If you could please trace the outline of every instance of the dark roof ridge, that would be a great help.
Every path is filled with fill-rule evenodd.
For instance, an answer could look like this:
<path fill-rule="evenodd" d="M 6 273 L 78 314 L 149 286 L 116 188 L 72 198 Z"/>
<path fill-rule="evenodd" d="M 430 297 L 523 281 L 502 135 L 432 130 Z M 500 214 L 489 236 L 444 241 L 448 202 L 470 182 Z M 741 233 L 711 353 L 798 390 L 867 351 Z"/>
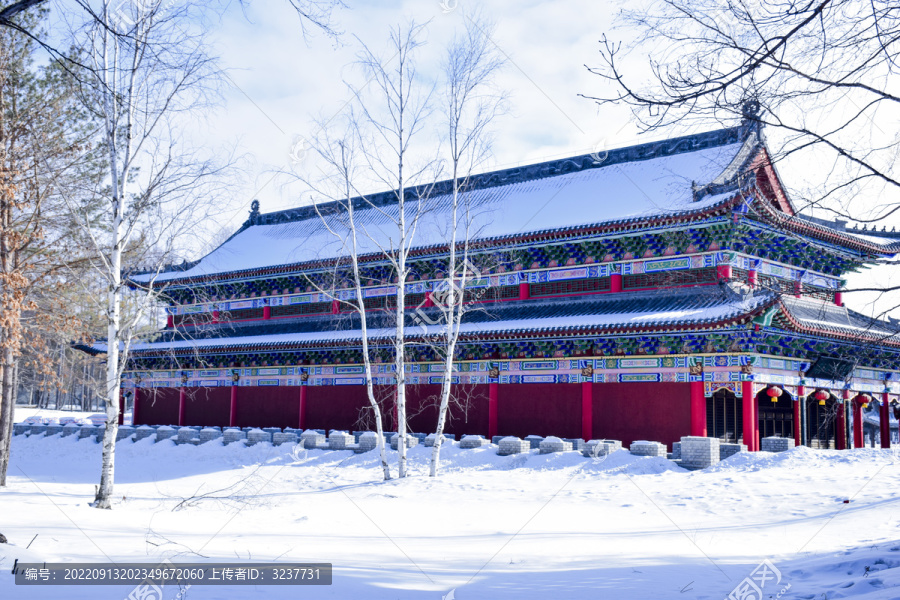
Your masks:
<path fill-rule="evenodd" d="M 833 230 L 849 234 L 869 235 L 870 236 L 900 240 L 900 231 L 892 230 L 887 232 L 886 228 L 880 231 L 873 226 L 873 229 L 859 229 L 857 223 L 851 228 L 848 220 L 837 218 L 831 220 L 798 213 L 795 217 L 801 220 L 827 227 Z M 864 227 L 868 227 L 867 223 Z"/>
<path fill-rule="evenodd" d="M 492 171 L 475 175 L 470 178 L 468 191 L 496 187 L 529 181 L 618 164 L 642 161 L 736 143 L 743 141 L 754 130 L 745 126 L 736 126 L 727 128 L 687 135 L 605 151 L 602 157 L 595 153 L 580 155 Z M 318 216 L 316 206 L 310 205 L 261 214 L 255 200 L 250 216 L 237 233 L 253 225 L 270 225 L 304 220 Z M 407 192 L 415 197 L 444 194 L 451 190 L 452 178 L 432 183 L 407 188 Z M 394 203 L 396 196 L 395 191 L 391 190 L 353 199 L 355 207 L 384 206 Z M 318 203 L 318 211 L 325 213 L 337 206 L 336 202 Z"/>

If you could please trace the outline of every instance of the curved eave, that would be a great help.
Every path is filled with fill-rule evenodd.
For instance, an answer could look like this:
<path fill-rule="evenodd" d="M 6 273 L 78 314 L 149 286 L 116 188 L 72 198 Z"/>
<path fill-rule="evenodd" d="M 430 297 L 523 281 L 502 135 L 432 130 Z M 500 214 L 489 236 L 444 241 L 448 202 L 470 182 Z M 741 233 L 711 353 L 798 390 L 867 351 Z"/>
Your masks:
<path fill-rule="evenodd" d="M 851 250 L 867 256 L 891 257 L 900 252 L 900 242 L 882 246 L 869 241 L 854 237 L 815 223 L 787 215 L 777 210 L 767 202 L 758 202 L 753 205 L 758 210 L 757 214 L 774 227 Z"/>
<path fill-rule="evenodd" d="M 638 335 L 648 333 L 668 333 L 679 334 L 692 331 L 705 332 L 745 325 L 773 304 L 774 299 L 746 312 L 736 312 L 724 318 L 675 321 L 648 322 L 639 327 L 622 325 L 600 326 L 532 328 L 514 329 L 481 333 L 460 334 L 460 341 L 467 342 L 531 339 L 543 339 L 561 337 L 604 335 Z M 292 342 L 194 347 L 158 350 L 151 349 L 131 351 L 132 358 L 144 358 L 161 355 L 177 355 L 261 352 L 326 349 L 341 347 L 355 346 L 361 343 L 361 336 L 339 340 L 326 340 L 319 342 Z M 413 345 L 425 338 L 409 335 L 407 343 Z M 369 339 L 392 341 L 391 335 Z"/>
<path fill-rule="evenodd" d="M 804 324 L 794 317 L 783 303 L 779 301 L 779 315 L 797 332 L 815 336 L 836 339 L 843 341 L 859 342 L 863 341 L 868 343 L 900 349 L 900 332 L 891 334 L 861 333 L 850 333 L 838 327 L 817 327 Z"/>

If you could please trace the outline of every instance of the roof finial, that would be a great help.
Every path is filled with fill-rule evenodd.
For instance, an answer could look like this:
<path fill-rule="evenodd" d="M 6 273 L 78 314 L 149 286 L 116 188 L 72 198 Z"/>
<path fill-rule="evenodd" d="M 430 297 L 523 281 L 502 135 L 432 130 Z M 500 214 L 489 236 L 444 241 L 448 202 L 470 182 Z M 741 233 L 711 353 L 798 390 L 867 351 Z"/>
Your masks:
<path fill-rule="evenodd" d="M 746 132 L 754 131 L 758 132 L 760 125 L 761 104 L 755 96 L 745 99 L 741 105 L 741 113 L 742 119 L 741 123 L 742 129 Z"/>
<path fill-rule="evenodd" d="M 250 224 L 256 224 L 258 221 L 260 215 L 259 210 L 260 204 L 258 200 L 254 199 L 251 203 L 251 209 L 249 217 Z"/>

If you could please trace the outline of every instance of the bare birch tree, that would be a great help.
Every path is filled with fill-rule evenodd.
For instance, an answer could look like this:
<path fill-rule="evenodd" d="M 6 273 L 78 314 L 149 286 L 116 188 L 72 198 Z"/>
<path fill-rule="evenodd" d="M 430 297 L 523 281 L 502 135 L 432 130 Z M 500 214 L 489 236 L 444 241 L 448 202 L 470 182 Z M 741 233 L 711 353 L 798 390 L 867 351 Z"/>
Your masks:
<path fill-rule="evenodd" d="M 76 35 L 83 40 L 91 67 L 91 77 L 84 87 L 85 100 L 103 123 L 102 139 L 106 177 L 95 193 L 106 201 L 106 215 L 94 215 L 73 201 L 69 205 L 94 249 L 93 269 L 106 284 L 107 357 L 105 398 L 107 422 L 102 444 L 101 476 L 94 507 L 110 509 L 114 480 L 114 464 L 122 375 L 127 365 L 130 347 L 160 296 L 156 277 L 176 255 L 181 237 L 207 215 L 217 168 L 197 156 L 179 130 L 179 119 L 208 103 L 215 71 L 213 61 L 205 54 L 202 34 L 191 27 L 192 5 L 188 3 L 132 3 L 127 18 L 113 11 L 122 9 L 122 5 L 105 1 Z M 144 276 L 128 278 L 123 258 L 127 249 L 136 250 L 134 260 L 144 264 Z M 141 287 L 130 299 L 134 308 L 127 316 L 122 313 L 123 298 L 130 287 Z"/>
<path fill-rule="evenodd" d="M 323 124 L 319 129 L 323 132 L 312 144 L 312 149 L 324 162 L 329 172 L 325 173 L 324 181 L 320 184 L 310 180 L 305 181 L 313 190 L 333 202 L 332 206 L 321 206 L 313 196 L 316 212 L 324 227 L 340 242 L 342 255 L 346 252 L 350 262 L 350 275 L 353 288 L 353 298 L 338 298 L 333 285 L 329 291 L 317 285 L 318 289 L 351 308 L 354 313 L 358 314 L 360 319 L 361 349 L 366 385 L 366 393 L 375 422 L 377 437 L 377 448 L 380 458 L 385 481 L 392 479 L 386 452 L 381 408 L 375 396 L 373 368 L 370 347 L 368 321 L 359 262 L 359 230 L 355 217 L 356 204 L 366 205 L 354 199 L 360 195 L 355 183 L 359 176 L 359 153 L 354 135 L 345 135 L 336 139 L 332 138 L 327 127 Z M 334 264 L 334 284 L 341 277 L 340 273 L 347 266 L 338 258 Z M 346 116 L 353 124 L 355 120 L 352 111 Z M 337 191 L 333 194 L 327 189 L 323 189 L 323 185 Z"/>
<path fill-rule="evenodd" d="M 431 110 L 430 102 L 434 88 L 420 82 L 416 60 L 424 35 L 424 25 L 412 23 L 391 30 L 387 56 L 380 56 L 363 43 L 358 63 L 369 82 L 365 89 L 353 88 L 359 116 L 356 130 L 363 159 L 370 174 L 382 185 L 394 192 L 396 202 L 386 207 L 367 201 L 366 208 L 379 212 L 388 223 L 392 233 L 386 242 L 369 232 L 365 232 L 392 267 L 397 288 L 396 294 L 394 344 L 399 465 L 398 474 L 402 478 L 407 476 L 406 372 L 407 352 L 405 313 L 406 283 L 410 274 L 409 254 L 415 243 L 417 227 L 426 208 L 427 189 L 412 188 L 435 168 L 432 160 L 414 167 L 415 148 Z"/>
<path fill-rule="evenodd" d="M 490 147 L 489 126 L 504 107 L 504 96 L 493 88 L 493 79 L 504 63 L 490 41 L 491 26 L 478 19 L 469 18 L 464 34 L 454 39 L 448 48 L 443 67 L 444 85 L 441 95 L 443 119 L 446 128 L 447 158 L 451 180 L 447 276 L 438 299 L 434 303 L 442 313 L 442 342 L 438 347 L 438 355 L 443 357 L 443 377 L 435 439 L 430 461 L 429 476 L 437 476 L 444 431 L 451 400 L 456 349 L 463 317 L 467 310 L 466 289 L 469 280 L 479 274 L 469 261 L 469 241 L 476 232 L 468 186 L 472 172 L 487 159 Z"/>

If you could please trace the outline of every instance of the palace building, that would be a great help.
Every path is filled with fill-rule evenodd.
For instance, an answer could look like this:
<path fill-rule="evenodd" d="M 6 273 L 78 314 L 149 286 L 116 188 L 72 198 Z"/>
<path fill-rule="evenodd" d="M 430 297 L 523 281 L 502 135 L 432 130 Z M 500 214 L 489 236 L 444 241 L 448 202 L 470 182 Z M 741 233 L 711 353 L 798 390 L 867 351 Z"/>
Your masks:
<path fill-rule="evenodd" d="M 448 434 L 553 435 L 565 438 L 676 441 L 685 435 L 713 436 L 759 450 L 760 438 L 777 434 L 814 447 L 841 448 L 863 445 L 862 406 L 880 403 L 882 436 L 887 439 L 890 406 L 900 394 L 900 327 L 846 309 L 841 292 L 844 275 L 900 253 L 900 233 L 870 230 L 798 215 L 770 161 L 762 132 L 752 122 L 736 127 L 477 175 L 467 187 L 472 264 L 485 265 L 465 293 L 472 305 L 463 322 Z M 170 268 L 156 279 L 168 300 L 168 325 L 153 341 L 133 345 L 122 388 L 134 397 L 134 424 L 284 427 L 352 430 L 373 428 L 361 358 L 360 320 L 342 301 L 353 297 L 353 285 L 323 292 L 347 246 L 330 232 L 313 206 L 261 214 L 255 201 L 248 221 L 222 245 L 198 261 Z M 436 399 L 445 375 L 431 346 L 415 342 L 429 332 L 421 317 L 436 313 L 430 294 L 446 282 L 449 182 L 440 182 L 417 202 L 428 202 L 417 229 L 405 292 L 411 357 L 407 375 L 408 427 L 415 432 L 433 432 L 437 416 Z M 389 215 L 396 208 L 395 193 L 387 192 L 359 201 L 354 218 L 370 237 L 360 236 L 360 261 L 372 342 L 376 389 L 385 404 L 386 430 L 394 429 L 392 332 L 377 323 L 396 306 L 397 288 L 382 249 L 391 235 Z M 148 282 L 150 275 L 131 275 L 135 287 Z"/>

